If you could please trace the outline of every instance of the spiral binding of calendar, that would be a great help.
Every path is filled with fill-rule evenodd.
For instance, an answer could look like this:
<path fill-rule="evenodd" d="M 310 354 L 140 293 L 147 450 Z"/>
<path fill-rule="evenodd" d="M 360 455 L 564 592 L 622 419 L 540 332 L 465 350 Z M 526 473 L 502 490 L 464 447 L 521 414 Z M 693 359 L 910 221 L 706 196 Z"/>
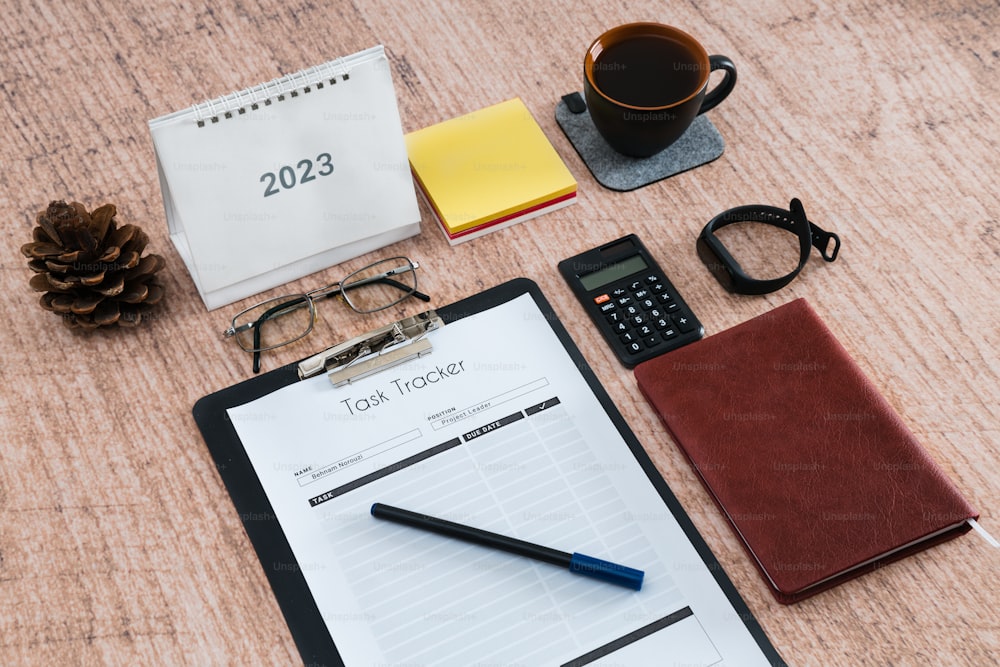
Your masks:
<path fill-rule="evenodd" d="M 217 123 L 222 119 L 230 119 L 261 108 L 322 89 L 327 86 L 338 85 L 338 80 L 345 81 L 350 78 L 349 69 L 343 58 L 334 60 L 239 91 L 194 105 L 193 112 L 198 128 Z"/>

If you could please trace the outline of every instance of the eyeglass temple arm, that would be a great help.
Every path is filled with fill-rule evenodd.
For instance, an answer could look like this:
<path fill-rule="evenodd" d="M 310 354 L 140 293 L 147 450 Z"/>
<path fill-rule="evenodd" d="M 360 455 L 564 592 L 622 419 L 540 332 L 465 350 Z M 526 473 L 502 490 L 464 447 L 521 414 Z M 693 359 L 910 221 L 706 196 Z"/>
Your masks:
<path fill-rule="evenodd" d="M 255 374 L 259 373 L 261 368 L 261 352 L 260 348 L 261 340 L 261 326 L 255 326 L 253 332 L 253 365 L 252 369 Z"/>
<path fill-rule="evenodd" d="M 385 277 L 377 279 L 378 282 L 390 285 L 404 291 L 411 291 L 410 287 L 391 278 Z M 431 301 L 431 297 L 413 288 L 412 295 L 421 300 L 427 302 Z"/>
<path fill-rule="evenodd" d="M 309 303 L 309 299 L 304 296 L 301 300 L 291 303 L 282 304 L 273 307 L 264 312 L 256 321 L 243 326 L 252 326 L 253 330 L 253 373 L 260 373 L 261 351 L 261 343 L 262 327 L 263 323 L 286 313 L 297 309 Z"/>

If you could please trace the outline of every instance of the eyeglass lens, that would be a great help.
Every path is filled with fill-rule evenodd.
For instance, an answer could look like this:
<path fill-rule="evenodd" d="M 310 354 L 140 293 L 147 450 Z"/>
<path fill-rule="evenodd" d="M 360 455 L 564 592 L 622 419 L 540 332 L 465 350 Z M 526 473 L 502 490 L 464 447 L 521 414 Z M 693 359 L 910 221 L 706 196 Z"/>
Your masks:
<path fill-rule="evenodd" d="M 313 322 L 313 305 L 307 296 L 299 294 L 280 297 L 263 302 L 245 311 L 236 317 L 233 324 L 238 330 L 246 324 L 253 325 L 235 334 L 237 341 L 241 348 L 248 351 L 264 351 L 290 343 L 306 335 L 311 330 Z"/>
<path fill-rule="evenodd" d="M 341 283 L 341 292 L 348 304 L 355 310 L 362 313 L 378 311 L 392 306 L 413 294 L 417 287 L 415 267 L 407 258 L 398 257 L 380 261 L 347 276 Z"/>

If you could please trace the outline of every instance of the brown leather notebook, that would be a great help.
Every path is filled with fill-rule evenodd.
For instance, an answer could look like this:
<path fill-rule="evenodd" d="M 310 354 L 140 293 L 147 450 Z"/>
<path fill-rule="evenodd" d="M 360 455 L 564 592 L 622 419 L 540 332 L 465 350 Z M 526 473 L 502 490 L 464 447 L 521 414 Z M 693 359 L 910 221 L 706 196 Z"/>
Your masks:
<path fill-rule="evenodd" d="M 634 371 L 638 384 L 727 517 L 780 602 L 795 602 L 914 552 L 966 532 L 977 514 L 804 299 L 798 299 L 732 328 L 638 365 Z"/>

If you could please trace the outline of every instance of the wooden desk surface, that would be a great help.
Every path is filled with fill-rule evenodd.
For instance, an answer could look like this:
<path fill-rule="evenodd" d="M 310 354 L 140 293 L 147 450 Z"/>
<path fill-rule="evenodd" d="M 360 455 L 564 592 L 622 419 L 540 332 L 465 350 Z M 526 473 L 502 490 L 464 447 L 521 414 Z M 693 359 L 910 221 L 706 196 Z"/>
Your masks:
<path fill-rule="evenodd" d="M 422 287 L 442 304 L 521 274 L 538 281 L 639 438 L 775 644 L 790 664 L 987 664 L 1000 655 L 997 609 L 1000 551 L 968 534 L 791 607 L 776 605 L 731 531 L 635 387 L 633 376 L 612 358 L 554 268 L 558 259 L 632 231 L 645 239 L 712 334 L 797 297 L 807 297 L 961 490 L 983 512 L 982 525 L 1000 535 L 994 509 L 1000 507 L 1000 311 L 995 286 L 1000 276 L 1000 115 L 1000 52 L 995 38 L 1000 6 L 992 2 L 931 0 L 923 3 L 707 2 L 371 2 L 158 2 L 22 3 L 4 0 L 0 60 L 0 201 L 3 205 L 0 298 L 6 318 L 0 371 L 0 664 L 294 664 L 300 660 L 271 591 L 190 413 L 195 399 L 249 376 L 250 358 L 217 335 L 235 307 L 207 313 L 169 239 L 146 120 L 379 42 L 387 46 L 405 131 L 520 95 L 580 183 L 578 204 L 452 249 L 423 210 L 423 234 L 386 250 L 420 259 Z M 740 68 L 736 91 L 709 116 L 727 141 L 725 154 L 712 164 L 631 193 L 608 192 L 595 182 L 553 120 L 554 105 L 562 95 L 581 88 L 583 49 L 605 28 L 638 19 L 680 25 Z M 117 204 L 121 221 L 142 225 L 151 236 L 150 250 L 166 257 L 167 300 L 150 327 L 85 334 L 73 333 L 37 306 L 20 245 L 29 240 L 35 214 L 54 199 Z M 716 284 L 694 254 L 695 235 L 713 214 L 742 203 L 785 205 L 797 195 L 813 218 L 844 240 L 840 260 L 830 265 L 814 257 L 793 285 L 766 297 L 733 297 Z M 309 342 L 264 355 L 269 369 L 373 325 L 376 319 L 328 306 Z M 340 276 L 336 267 L 289 286 L 303 290 Z"/>

